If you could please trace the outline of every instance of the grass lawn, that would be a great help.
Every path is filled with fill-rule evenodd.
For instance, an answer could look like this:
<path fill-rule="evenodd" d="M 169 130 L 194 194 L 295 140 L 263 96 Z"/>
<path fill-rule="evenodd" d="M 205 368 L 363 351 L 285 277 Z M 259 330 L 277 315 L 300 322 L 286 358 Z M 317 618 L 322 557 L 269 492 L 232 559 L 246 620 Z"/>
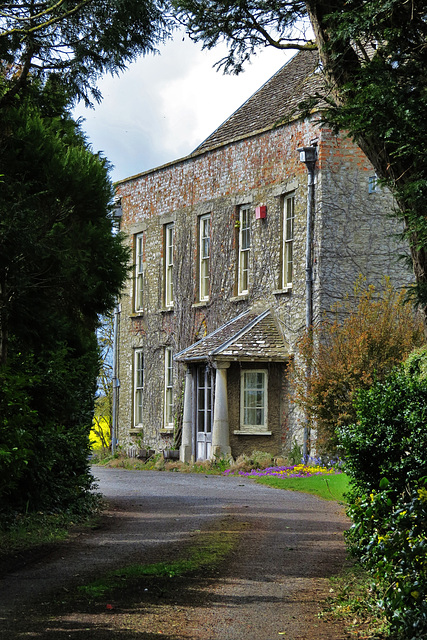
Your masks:
<path fill-rule="evenodd" d="M 347 474 L 342 473 L 334 475 L 314 475 L 309 477 L 299 478 L 282 478 L 271 476 L 265 476 L 256 478 L 256 482 L 276 488 L 296 491 L 308 493 L 317 496 L 326 500 L 333 500 L 341 502 L 345 502 L 344 494 L 348 491 L 349 485 L 349 480 Z"/>

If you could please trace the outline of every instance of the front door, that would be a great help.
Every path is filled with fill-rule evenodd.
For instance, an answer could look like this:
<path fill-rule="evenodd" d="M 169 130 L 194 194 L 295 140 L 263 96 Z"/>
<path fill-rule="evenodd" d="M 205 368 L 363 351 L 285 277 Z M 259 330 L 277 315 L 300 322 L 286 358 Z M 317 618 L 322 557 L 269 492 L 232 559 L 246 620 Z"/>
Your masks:
<path fill-rule="evenodd" d="M 202 365 L 197 368 L 196 387 L 196 456 L 197 460 L 205 460 L 210 458 L 212 441 L 212 377 L 211 370 L 208 366 Z"/>

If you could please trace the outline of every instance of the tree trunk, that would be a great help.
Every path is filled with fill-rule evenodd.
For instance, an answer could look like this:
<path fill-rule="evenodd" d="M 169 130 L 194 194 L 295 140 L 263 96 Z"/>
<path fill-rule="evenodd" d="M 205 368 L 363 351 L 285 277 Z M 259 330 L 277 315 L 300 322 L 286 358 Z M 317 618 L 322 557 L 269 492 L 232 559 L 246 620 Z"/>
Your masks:
<path fill-rule="evenodd" d="M 425 203 L 415 203 L 412 198 L 410 202 L 401 195 L 405 187 L 420 176 L 414 175 L 418 169 L 412 164 L 408 164 L 393 157 L 393 150 L 384 138 L 372 134 L 368 136 L 359 136 L 356 141 L 372 164 L 378 176 L 387 180 L 396 202 L 396 208 L 404 222 L 406 236 L 408 240 L 420 306 L 424 315 L 424 323 L 427 331 L 427 251 L 417 229 L 411 221 L 423 220 L 425 216 Z M 343 8 L 343 2 L 335 0 L 320 2 L 308 0 L 306 5 L 319 49 L 319 54 L 330 89 L 337 104 L 343 104 L 341 89 L 345 86 L 348 96 L 348 87 L 361 67 L 361 63 L 350 40 L 337 42 L 329 37 L 326 16 Z"/>

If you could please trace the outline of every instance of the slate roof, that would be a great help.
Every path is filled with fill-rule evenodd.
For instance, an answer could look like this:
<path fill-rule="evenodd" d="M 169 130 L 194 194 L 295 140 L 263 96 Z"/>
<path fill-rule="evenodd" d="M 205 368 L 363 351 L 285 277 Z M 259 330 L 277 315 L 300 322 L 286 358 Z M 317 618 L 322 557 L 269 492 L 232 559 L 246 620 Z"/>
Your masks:
<path fill-rule="evenodd" d="M 289 357 L 289 348 L 286 344 L 273 315 L 269 309 L 261 313 L 249 310 L 241 314 L 223 325 L 196 343 L 176 354 L 175 360 L 183 362 L 190 362 L 205 361 L 209 359 L 248 361 L 287 361 Z"/>
<path fill-rule="evenodd" d="M 266 130 L 289 120 L 298 113 L 298 104 L 304 99 L 323 88 L 323 75 L 315 72 L 319 65 L 318 55 L 316 51 L 301 51 L 292 58 L 237 110 L 207 138 L 197 147 L 193 153 L 203 151 Z"/>

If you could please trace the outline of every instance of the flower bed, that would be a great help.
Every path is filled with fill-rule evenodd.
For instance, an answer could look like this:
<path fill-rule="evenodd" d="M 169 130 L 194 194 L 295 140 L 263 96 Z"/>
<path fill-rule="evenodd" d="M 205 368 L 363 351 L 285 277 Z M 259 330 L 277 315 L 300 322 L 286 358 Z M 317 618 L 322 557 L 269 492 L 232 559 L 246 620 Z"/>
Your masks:
<path fill-rule="evenodd" d="M 339 470 L 319 465 L 307 465 L 302 463 L 291 466 L 279 466 L 269 467 L 265 469 L 253 469 L 249 472 L 239 470 L 236 475 L 248 477 L 258 477 L 269 476 L 287 478 L 303 478 L 318 475 L 333 475 L 343 473 Z M 228 469 L 222 473 L 225 475 L 229 475 L 237 473 L 232 469 Z"/>

